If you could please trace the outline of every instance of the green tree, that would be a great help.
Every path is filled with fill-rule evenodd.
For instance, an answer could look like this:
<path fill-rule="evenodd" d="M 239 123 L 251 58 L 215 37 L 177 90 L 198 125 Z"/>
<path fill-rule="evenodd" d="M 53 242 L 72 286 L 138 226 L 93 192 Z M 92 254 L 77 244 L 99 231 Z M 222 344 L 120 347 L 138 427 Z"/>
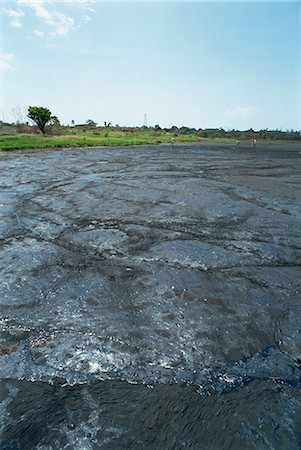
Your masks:
<path fill-rule="evenodd" d="M 49 120 L 48 124 L 55 127 L 59 127 L 61 125 L 59 119 L 58 120 L 57 116 L 51 116 L 50 120 Z"/>
<path fill-rule="evenodd" d="M 94 121 L 90 119 L 89 118 L 86 122 L 87 125 L 92 127 L 96 127 L 97 125 L 98 124 Z"/>
<path fill-rule="evenodd" d="M 50 120 L 47 124 L 48 133 L 52 135 L 54 134 L 58 134 L 60 133 L 61 125 L 59 120 L 56 116 L 52 116 Z"/>
<path fill-rule="evenodd" d="M 49 109 L 42 107 L 38 107 L 30 106 L 28 109 L 28 117 L 34 122 L 35 122 L 38 127 L 43 134 L 44 136 L 45 132 L 45 127 L 48 122 L 53 118 L 51 113 Z"/>

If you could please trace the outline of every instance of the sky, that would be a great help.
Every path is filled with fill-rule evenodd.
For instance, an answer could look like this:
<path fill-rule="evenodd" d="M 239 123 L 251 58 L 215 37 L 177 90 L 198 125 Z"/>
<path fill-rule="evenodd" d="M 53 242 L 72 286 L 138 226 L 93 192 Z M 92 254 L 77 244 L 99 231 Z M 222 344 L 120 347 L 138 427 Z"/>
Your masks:
<path fill-rule="evenodd" d="M 26 120 L 27 106 L 41 106 L 49 108 L 62 124 L 83 123 L 90 119 L 102 125 L 104 121 L 123 126 L 142 126 L 146 118 L 148 126 L 187 126 L 196 128 L 253 129 L 301 130 L 301 2 L 296 0 L 278 1 L 196 1 L 192 2 L 168 1 L 105 2 L 94 0 L 1 0 L 0 91 L 0 120 L 11 122 Z"/>

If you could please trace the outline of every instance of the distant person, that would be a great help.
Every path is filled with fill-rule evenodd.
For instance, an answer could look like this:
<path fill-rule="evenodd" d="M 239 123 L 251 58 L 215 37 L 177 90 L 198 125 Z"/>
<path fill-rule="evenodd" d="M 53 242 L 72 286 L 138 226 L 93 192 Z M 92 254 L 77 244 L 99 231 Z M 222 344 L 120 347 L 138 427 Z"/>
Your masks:
<path fill-rule="evenodd" d="M 174 147 L 175 139 L 176 138 L 173 138 L 171 139 L 172 147 Z"/>
<path fill-rule="evenodd" d="M 256 139 L 253 139 L 252 142 L 252 148 L 255 148 L 256 146 Z"/>

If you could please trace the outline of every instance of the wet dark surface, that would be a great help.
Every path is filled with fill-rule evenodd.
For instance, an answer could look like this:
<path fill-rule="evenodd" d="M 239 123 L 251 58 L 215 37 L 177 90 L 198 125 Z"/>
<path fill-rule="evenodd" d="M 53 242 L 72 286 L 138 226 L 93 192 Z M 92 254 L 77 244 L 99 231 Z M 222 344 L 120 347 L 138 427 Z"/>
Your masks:
<path fill-rule="evenodd" d="M 255 150 L 248 144 L 203 144 L 117 148 L 21 151 L 0 154 L 1 181 L 0 218 L 1 243 L 0 352 L 1 449 L 123 449 L 301 449 L 301 274 L 300 270 L 301 250 L 301 145 L 259 144 Z"/>

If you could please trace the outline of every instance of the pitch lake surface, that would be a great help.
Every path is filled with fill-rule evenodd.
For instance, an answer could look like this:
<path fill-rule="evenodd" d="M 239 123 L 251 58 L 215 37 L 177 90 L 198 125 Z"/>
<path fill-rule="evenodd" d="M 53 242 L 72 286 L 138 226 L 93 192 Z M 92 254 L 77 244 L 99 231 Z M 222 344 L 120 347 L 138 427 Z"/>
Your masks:
<path fill-rule="evenodd" d="M 279 449 L 301 449 L 301 289 L 300 284 L 301 232 L 300 145 L 260 144 L 253 150 L 249 144 L 204 144 L 168 145 L 115 148 L 21 151 L 0 154 L 1 182 L 0 211 L 1 250 L 0 337 L 0 410 L 0 450 L 59 449 L 155 449 Z"/>

